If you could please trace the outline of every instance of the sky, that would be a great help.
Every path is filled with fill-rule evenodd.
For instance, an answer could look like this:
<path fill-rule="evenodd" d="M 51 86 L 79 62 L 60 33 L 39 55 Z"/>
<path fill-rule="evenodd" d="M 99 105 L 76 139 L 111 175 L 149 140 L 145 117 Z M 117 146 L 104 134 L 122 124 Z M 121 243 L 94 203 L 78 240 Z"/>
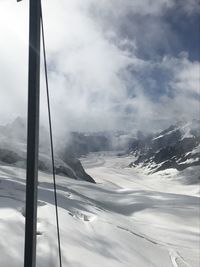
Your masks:
<path fill-rule="evenodd" d="M 84 131 L 121 130 L 134 131 L 139 129 L 147 131 L 157 131 L 177 121 L 198 118 L 200 113 L 200 26 L 199 22 L 200 14 L 200 0 L 89 0 L 61 0 L 57 1 L 49 0 L 42 0 L 48 67 L 50 95 L 54 128 L 58 131 Z M 28 1 L 24 0 L 19 3 L 13 0 L 0 0 L 0 83 L 0 125 L 11 121 L 18 116 L 26 117 L 27 113 L 28 39 Z M 46 103 L 43 65 L 41 62 L 41 123 L 47 122 L 47 107 Z"/>

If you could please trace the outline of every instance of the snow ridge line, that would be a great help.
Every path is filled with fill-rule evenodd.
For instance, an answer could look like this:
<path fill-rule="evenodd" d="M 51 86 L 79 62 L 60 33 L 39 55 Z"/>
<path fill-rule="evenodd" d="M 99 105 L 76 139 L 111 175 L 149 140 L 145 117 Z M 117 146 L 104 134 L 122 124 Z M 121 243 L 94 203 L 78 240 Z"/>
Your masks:
<path fill-rule="evenodd" d="M 178 252 L 170 248 L 169 251 L 169 255 L 171 259 L 173 266 L 174 267 L 191 267 Z M 159 243 L 140 234 L 136 233 L 129 229 L 125 228 L 121 226 L 115 226 L 120 229 L 128 232 L 134 235 L 144 239 L 149 242 L 153 243 L 153 244 L 162 246 L 167 247 L 166 245 Z"/>
<path fill-rule="evenodd" d="M 156 243 L 158 242 L 152 240 L 147 237 L 144 236 L 140 234 L 138 234 L 129 229 L 119 226 L 115 226 L 120 229 L 128 232 L 134 235 L 144 239 L 147 241 L 148 241 L 156 245 L 159 245 L 159 243 Z"/>

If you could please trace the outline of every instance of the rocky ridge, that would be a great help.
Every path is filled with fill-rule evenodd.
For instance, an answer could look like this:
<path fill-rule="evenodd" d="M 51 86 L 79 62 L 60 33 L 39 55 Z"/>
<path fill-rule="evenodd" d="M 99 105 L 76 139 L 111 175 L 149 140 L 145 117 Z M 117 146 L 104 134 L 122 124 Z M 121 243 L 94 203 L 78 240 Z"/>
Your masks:
<path fill-rule="evenodd" d="M 171 168 L 176 168 L 179 172 L 189 167 L 196 166 L 200 166 L 200 123 L 198 120 L 194 120 L 191 122 L 180 122 L 176 124 L 171 126 L 158 134 L 148 136 L 141 139 L 137 139 L 133 141 L 130 147 L 128 152 L 136 157 L 136 160 L 129 165 L 131 166 L 140 166 L 149 168 L 149 170 L 155 172 Z"/>

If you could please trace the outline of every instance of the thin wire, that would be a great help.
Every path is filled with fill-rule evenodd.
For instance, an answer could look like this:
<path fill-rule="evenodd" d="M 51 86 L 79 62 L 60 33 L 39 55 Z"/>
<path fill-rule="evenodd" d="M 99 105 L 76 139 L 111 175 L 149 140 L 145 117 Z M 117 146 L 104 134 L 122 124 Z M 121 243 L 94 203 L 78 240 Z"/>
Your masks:
<path fill-rule="evenodd" d="M 57 236 L 58 242 L 59 262 L 60 267 L 62 267 L 62 260 L 61 249 L 60 234 L 59 221 L 58 210 L 57 191 L 55 175 L 55 163 L 54 156 L 53 139 L 51 118 L 51 114 L 50 101 L 49 93 L 48 74 L 47 68 L 46 51 L 44 28 L 43 19 L 42 8 L 42 4 L 41 6 L 41 11 L 40 15 L 42 31 L 42 38 L 43 52 L 44 62 L 45 78 L 46 86 L 47 100 L 48 110 L 49 126 L 50 140 L 51 150 L 52 166 L 53 176 L 54 194 L 55 206 L 56 216 Z"/>

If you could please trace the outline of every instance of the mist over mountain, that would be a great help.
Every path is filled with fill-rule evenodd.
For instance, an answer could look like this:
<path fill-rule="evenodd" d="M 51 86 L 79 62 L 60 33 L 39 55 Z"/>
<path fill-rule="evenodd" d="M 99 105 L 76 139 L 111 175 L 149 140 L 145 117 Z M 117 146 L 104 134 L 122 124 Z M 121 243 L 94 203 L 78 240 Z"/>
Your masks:
<path fill-rule="evenodd" d="M 4 126 L 0 126 L 0 163 L 11 165 L 24 168 L 26 167 L 26 133 L 27 135 L 26 127 L 26 123 L 24 119 L 18 117 L 11 123 Z M 81 162 L 76 158 L 74 154 L 68 152 L 67 154 L 58 152 L 55 149 L 55 168 L 56 174 L 63 175 L 74 179 L 83 180 L 91 182 L 95 182 L 93 178 L 87 174 L 82 166 Z M 50 150 L 49 133 L 45 128 L 41 126 L 40 129 L 40 135 L 39 158 L 39 170 L 46 172 L 52 172 L 52 166 Z M 65 140 L 62 141 L 65 143 Z"/>
<path fill-rule="evenodd" d="M 94 132 L 73 132 L 69 133 L 67 137 L 67 141 L 64 147 L 60 145 L 58 149 L 61 154 L 64 154 L 62 153 L 73 155 L 77 157 L 84 156 L 92 152 L 108 151 L 119 152 L 117 153 L 122 152 L 123 153 L 128 149 L 135 137 L 135 133 L 129 133 L 125 131 L 98 131 Z"/>

